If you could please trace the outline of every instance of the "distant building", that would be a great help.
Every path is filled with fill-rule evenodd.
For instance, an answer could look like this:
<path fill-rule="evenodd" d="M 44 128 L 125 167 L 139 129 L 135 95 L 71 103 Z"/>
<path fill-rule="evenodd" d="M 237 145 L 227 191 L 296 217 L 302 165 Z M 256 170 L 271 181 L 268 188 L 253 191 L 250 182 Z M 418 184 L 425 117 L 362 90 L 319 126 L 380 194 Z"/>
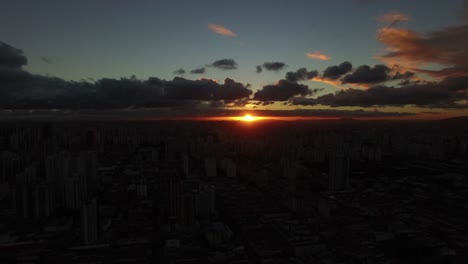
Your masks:
<path fill-rule="evenodd" d="M 51 212 L 51 202 L 49 188 L 47 185 L 37 185 L 33 193 L 34 209 L 34 214 L 36 218 L 44 218 L 50 216 Z"/>
<path fill-rule="evenodd" d="M 94 151 L 81 151 L 77 159 L 77 168 L 79 176 L 83 183 L 86 188 L 94 188 L 98 186 L 97 171 L 98 164 L 97 157 L 97 153 Z"/>
<path fill-rule="evenodd" d="M 16 184 L 12 189 L 12 210 L 14 215 L 16 219 L 26 219 L 32 216 L 32 200 L 30 188 L 29 184 Z"/>
<path fill-rule="evenodd" d="M 226 175 L 226 177 L 231 178 L 235 178 L 237 174 L 237 168 L 235 162 L 230 159 L 225 159 L 223 162 L 224 167 Z"/>
<path fill-rule="evenodd" d="M 206 176 L 209 178 L 216 177 L 217 175 L 217 167 L 216 158 L 212 157 L 206 157 L 205 160 L 205 168 Z"/>
<path fill-rule="evenodd" d="M 202 185 L 201 187 L 200 185 L 200 190 L 197 197 L 197 214 L 199 218 L 206 220 L 211 220 L 212 217 L 215 213 L 215 190 L 214 186 L 208 185 Z"/>
<path fill-rule="evenodd" d="M 82 233 L 83 244 L 87 245 L 91 244 L 96 241 L 97 241 L 98 237 L 98 225 L 97 206 L 97 202 L 95 197 L 85 203 L 82 207 L 81 213 Z"/>
<path fill-rule="evenodd" d="M 340 191 L 345 190 L 349 188 L 350 160 L 348 155 L 342 151 L 337 151 L 330 154 L 329 167 L 329 191 Z"/>

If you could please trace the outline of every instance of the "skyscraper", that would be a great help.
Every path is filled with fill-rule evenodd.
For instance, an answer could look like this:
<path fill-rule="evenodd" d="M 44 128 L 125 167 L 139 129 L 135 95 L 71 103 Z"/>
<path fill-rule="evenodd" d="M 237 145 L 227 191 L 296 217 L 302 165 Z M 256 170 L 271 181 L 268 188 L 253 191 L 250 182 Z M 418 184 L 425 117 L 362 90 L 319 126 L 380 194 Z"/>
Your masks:
<path fill-rule="evenodd" d="M 82 205 L 81 213 L 82 227 L 82 237 L 84 245 L 88 245 L 98 240 L 98 225 L 97 206 L 97 202 L 95 197 Z"/>
<path fill-rule="evenodd" d="M 342 151 L 335 151 L 331 153 L 329 161 L 329 191 L 340 191 L 345 190 L 349 188 L 349 175 L 350 171 L 349 162 L 349 156 Z"/>

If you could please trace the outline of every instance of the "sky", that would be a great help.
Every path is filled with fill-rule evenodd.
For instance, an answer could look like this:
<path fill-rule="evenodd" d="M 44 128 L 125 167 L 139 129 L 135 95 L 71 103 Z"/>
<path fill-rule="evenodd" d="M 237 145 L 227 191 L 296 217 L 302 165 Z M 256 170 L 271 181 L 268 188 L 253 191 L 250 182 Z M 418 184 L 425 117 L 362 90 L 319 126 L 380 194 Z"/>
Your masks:
<path fill-rule="evenodd" d="M 16 110 L 58 109 L 64 111 L 111 109 L 151 110 L 151 115 L 215 115 L 238 111 L 268 110 L 271 115 L 291 115 L 362 116 L 409 118 L 443 118 L 468 114 L 468 50 L 468 1 L 460 0 L 421 1 L 361 0 L 223 1 L 141 0 L 135 1 L 113 0 L 51 1 L 0 0 L 0 94 L 0 107 L 4 114 Z"/>

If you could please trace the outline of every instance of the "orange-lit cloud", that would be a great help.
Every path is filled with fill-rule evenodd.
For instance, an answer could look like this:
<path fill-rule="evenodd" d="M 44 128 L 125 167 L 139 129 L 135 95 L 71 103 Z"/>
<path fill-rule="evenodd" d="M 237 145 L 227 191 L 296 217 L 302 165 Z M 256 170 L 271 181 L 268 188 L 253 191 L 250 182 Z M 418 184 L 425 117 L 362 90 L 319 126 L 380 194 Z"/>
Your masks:
<path fill-rule="evenodd" d="M 237 34 L 235 33 L 231 30 L 221 25 L 213 24 L 209 24 L 208 27 L 210 30 L 218 34 L 231 37 L 237 37 Z"/>
<path fill-rule="evenodd" d="M 378 57 L 388 65 L 398 65 L 402 67 L 416 71 L 424 72 L 435 77 L 440 77 L 468 75 L 468 44 L 468 25 L 461 25 L 463 26 L 449 27 L 441 30 L 423 34 L 411 30 L 398 28 L 384 28 L 379 30 L 379 40 L 388 46 L 387 53 Z M 425 70 L 420 68 L 428 64 L 438 64 L 447 68 L 439 70 Z"/>
<path fill-rule="evenodd" d="M 312 52 L 306 53 L 306 56 L 311 59 L 322 60 L 330 60 L 331 58 L 331 57 L 319 51 L 316 51 Z"/>
<path fill-rule="evenodd" d="M 315 77 L 317 78 L 310 79 L 308 80 L 316 82 L 323 83 L 330 85 L 338 89 L 343 89 L 346 87 L 342 85 L 341 86 L 341 81 L 339 79 L 333 80 L 334 79 L 329 79 L 321 77 Z"/>
<path fill-rule="evenodd" d="M 381 22 L 388 23 L 393 23 L 401 21 L 406 21 L 410 20 L 410 17 L 408 15 L 398 12 L 391 12 L 381 16 L 379 19 Z"/>

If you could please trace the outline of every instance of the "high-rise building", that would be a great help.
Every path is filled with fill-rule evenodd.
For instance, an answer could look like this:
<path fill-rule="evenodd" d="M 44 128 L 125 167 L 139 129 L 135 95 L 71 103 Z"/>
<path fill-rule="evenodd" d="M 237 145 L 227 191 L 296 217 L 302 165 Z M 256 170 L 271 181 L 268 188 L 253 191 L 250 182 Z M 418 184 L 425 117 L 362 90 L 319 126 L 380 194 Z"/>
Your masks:
<path fill-rule="evenodd" d="M 209 178 L 216 177 L 217 175 L 217 167 L 216 158 L 212 157 L 206 157 L 205 160 L 205 168 L 206 176 Z"/>
<path fill-rule="evenodd" d="M 34 214 L 36 218 L 44 218 L 50 216 L 51 212 L 51 204 L 49 188 L 47 185 L 43 184 L 35 186 L 35 188 L 33 194 L 34 210 Z"/>
<path fill-rule="evenodd" d="M 340 191 L 345 190 L 349 188 L 349 179 L 350 169 L 349 162 L 350 164 L 349 156 L 342 151 L 337 151 L 332 153 L 331 152 L 329 163 L 329 191 Z"/>
<path fill-rule="evenodd" d="M 183 155 L 182 160 L 183 170 L 183 174 L 185 178 L 188 178 L 189 176 L 189 159 L 188 155 Z"/>
<path fill-rule="evenodd" d="M 215 213 L 215 190 L 214 186 L 208 185 L 201 185 L 197 197 L 197 215 L 201 218 L 205 220 L 211 220 L 212 217 Z"/>
<path fill-rule="evenodd" d="M 185 228 L 191 228 L 195 226 L 197 222 L 197 197 L 198 193 L 194 190 L 193 191 L 187 192 L 182 195 L 180 224 Z"/>
<path fill-rule="evenodd" d="M 230 159 L 225 159 L 223 162 L 224 167 L 227 179 L 228 178 L 235 178 L 236 176 L 237 171 L 236 164 Z"/>
<path fill-rule="evenodd" d="M 87 196 L 85 191 L 86 189 L 83 185 L 79 178 L 75 176 L 76 177 L 70 177 L 65 179 L 63 183 L 64 183 L 63 187 L 64 201 L 64 207 L 72 209 L 80 208 L 85 200 Z"/>
<path fill-rule="evenodd" d="M 161 175 L 164 193 L 165 193 L 165 197 L 164 201 L 167 205 L 167 217 L 173 219 L 177 219 L 180 211 L 180 207 L 181 191 L 182 187 L 180 175 L 174 170 L 169 169 L 165 171 Z"/>
<path fill-rule="evenodd" d="M 97 169 L 98 164 L 97 157 L 97 153 L 94 151 L 81 151 L 77 159 L 77 168 L 79 176 L 83 183 L 85 187 L 90 188 L 95 188 L 98 186 Z"/>
<path fill-rule="evenodd" d="M 96 241 L 97 241 L 98 237 L 98 223 L 97 206 L 97 202 L 95 197 L 82 205 L 81 214 L 81 220 L 82 234 L 83 244 L 87 245 L 91 244 Z"/>
<path fill-rule="evenodd" d="M 12 208 L 13 214 L 16 219 L 26 219 L 32 216 L 32 200 L 30 188 L 29 184 L 15 184 L 12 189 Z"/>

